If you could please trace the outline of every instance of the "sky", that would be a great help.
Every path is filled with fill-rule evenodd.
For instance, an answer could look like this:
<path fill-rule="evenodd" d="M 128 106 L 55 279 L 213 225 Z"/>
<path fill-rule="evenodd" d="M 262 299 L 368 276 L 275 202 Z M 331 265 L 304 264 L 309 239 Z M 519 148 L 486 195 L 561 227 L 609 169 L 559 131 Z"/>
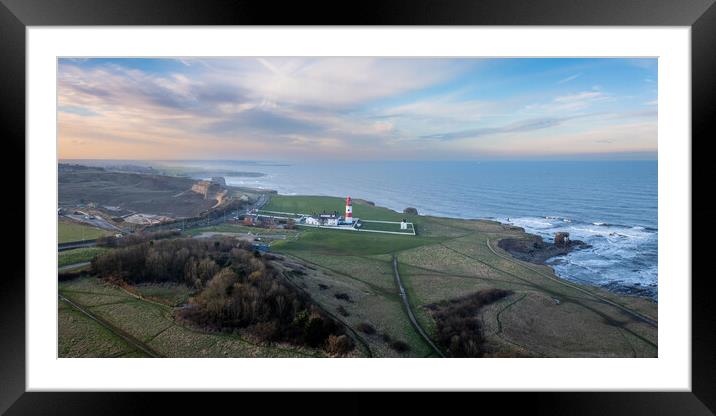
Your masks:
<path fill-rule="evenodd" d="M 657 59 L 512 58 L 294 58 L 239 57 L 235 58 L 60 58 L 58 65 L 58 150 L 60 159 L 182 160 L 194 159 L 249 160 L 497 160 L 501 159 L 610 160 L 657 159 Z"/>

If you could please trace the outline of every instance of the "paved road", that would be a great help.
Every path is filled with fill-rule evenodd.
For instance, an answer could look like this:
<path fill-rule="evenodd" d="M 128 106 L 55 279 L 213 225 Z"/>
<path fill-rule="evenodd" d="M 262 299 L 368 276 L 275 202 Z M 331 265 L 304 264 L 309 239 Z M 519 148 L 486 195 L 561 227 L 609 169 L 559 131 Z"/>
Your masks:
<path fill-rule="evenodd" d="M 416 319 L 413 313 L 404 287 L 399 274 L 398 269 L 397 257 L 393 255 L 393 266 L 394 276 L 400 292 L 400 296 L 402 300 L 411 323 L 416 330 L 439 356 L 445 358 L 445 355 L 440 350 L 432 341 L 419 324 Z"/>
<path fill-rule="evenodd" d="M 270 199 L 269 198 L 268 199 L 266 194 L 261 194 L 254 205 L 254 208 L 259 209 L 260 209 L 268 203 Z"/>
<path fill-rule="evenodd" d="M 75 214 L 65 214 L 66 217 L 85 224 L 98 228 L 111 231 L 120 232 L 125 232 L 125 230 L 111 223 L 103 217 L 95 215 L 92 219 L 87 218 L 83 215 Z"/>
<path fill-rule="evenodd" d="M 71 242 L 63 243 L 58 243 L 58 251 L 62 251 L 74 249 L 78 248 L 91 247 L 97 245 L 97 240 L 84 240 L 82 241 Z"/>
<path fill-rule="evenodd" d="M 60 272 L 78 268 L 86 266 L 92 263 L 90 262 L 79 262 L 81 263 L 76 263 L 59 267 L 58 270 Z"/>

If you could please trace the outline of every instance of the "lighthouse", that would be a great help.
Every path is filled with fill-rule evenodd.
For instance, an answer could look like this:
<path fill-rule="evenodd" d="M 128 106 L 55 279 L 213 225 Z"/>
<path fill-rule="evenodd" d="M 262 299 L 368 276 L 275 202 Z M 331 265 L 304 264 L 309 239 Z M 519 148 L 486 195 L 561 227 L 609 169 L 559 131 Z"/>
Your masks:
<path fill-rule="evenodd" d="M 352 210 L 352 205 L 350 196 L 349 195 L 346 199 L 345 216 L 345 222 L 352 225 L 353 221 Z"/>

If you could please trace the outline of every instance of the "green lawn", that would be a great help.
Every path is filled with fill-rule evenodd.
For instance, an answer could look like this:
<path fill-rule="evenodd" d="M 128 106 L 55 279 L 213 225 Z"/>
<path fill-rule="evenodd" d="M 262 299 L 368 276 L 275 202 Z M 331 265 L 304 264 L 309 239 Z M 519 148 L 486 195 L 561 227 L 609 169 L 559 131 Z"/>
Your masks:
<path fill-rule="evenodd" d="M 324 211 L 329 212 L 337 211 L 342 215 L 345 210 L 345 199 L 338 197 L 314 196 L 288 196 L 278 195 L 272 196 L 269 203 L 263 207 L 263 210 L 306 214 L 319 213 Z M 404 217 L 411 223 L 417 216 L 399 213 L 383 207 L 376 207 L 354 199 L 353 204 L 353 213 L 354 217 L 368 220 L 401 221 Z"/>
<path fill-rule="evenodd" d="M 313 228 L 309 229 L 303 228 L 305 230 L 299 239 L 274 243 L 271 248 L 277 251 L 307 251 L 318 254 L 339 255 L 369 255 L 388 254 L 430 244 L 437 244 L 445 239 L 441 237 L 433 237 L 409 236 Z M 283 196 L 279 195 L 272 197 L 265 210 L 282 212 L 310 213 L 337 210 L 342 213 L 345 206 L 345 199 L 337 197 L 313 196 Z M 400 221 L 405 218 L 409 221 L 422 220 L 418 217 L 396 212 L 386 208 L 372 206 L 362 201 L 356 200 L 353 205 L 354 216 L 368 220 L 391 221 Z M 364 223 L 365 229 L 386 230 L 400 231 L 398 224 Z"/>
<path fill-rule="evenodd" d="M 63 243 L 84 240 L 95 239 L 99 237 L 112 234 L 112 232 L 81 224 L 64 222 L 58 222 L 58 242 Z"/>
<path fill-rule="evenodd" d="M 392 223 L 372 222 L 368 222 L 362 221 L 360 229 L 363 230 L 367 230 L 384 231 L 404 233 L 409 235 L 413 235 L 413 229 L 411 225 L 408 225 L 408 230 L 402 230 L 399 223 Z"/>
<path fill-rule="evenodd" d="M 81 248 L 59 252 L 58 255 L 58 266 L 60 267 L 72 264 L 80 263 L 90 261 L 99 254 L 107 250 L 106 248 L 98 247 L 88 247 L 86 248 Z"/>
<path fill-rule="evenodd" d="M 272 249 L 278 251 L 307 251 L 313 253 L 335 255 L 373 255 L 393 253 L 425 245 L 436 244 L 444 240 L 444 238 L 436 237 L 407 236 L 386 234 L 324 229 L 311 229 L 304 232 L 299 239 L 280 241 L 273 244 Z"/>

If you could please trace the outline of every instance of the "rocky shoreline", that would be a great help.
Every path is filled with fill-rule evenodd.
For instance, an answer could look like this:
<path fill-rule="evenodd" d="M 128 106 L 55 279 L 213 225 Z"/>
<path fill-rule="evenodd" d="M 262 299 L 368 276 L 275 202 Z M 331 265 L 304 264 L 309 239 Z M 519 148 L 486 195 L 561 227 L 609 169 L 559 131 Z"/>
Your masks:
<path fill-rule="evenodd" d="M 508 252 L 517 259 L 541 265 L 545 265 L 547 260 L 554 257 L 564 255 L 576 249 L 586 249 L 592 246 L 580 240 L 571 240 L 568 233 L 557 233 L 555 239 L 555 243 L 546 242 L 539 236 L 531 234 L 526 234 L 524 238 L 506 238 L 499 241 L 498 246 L 502 249 Z"/>

